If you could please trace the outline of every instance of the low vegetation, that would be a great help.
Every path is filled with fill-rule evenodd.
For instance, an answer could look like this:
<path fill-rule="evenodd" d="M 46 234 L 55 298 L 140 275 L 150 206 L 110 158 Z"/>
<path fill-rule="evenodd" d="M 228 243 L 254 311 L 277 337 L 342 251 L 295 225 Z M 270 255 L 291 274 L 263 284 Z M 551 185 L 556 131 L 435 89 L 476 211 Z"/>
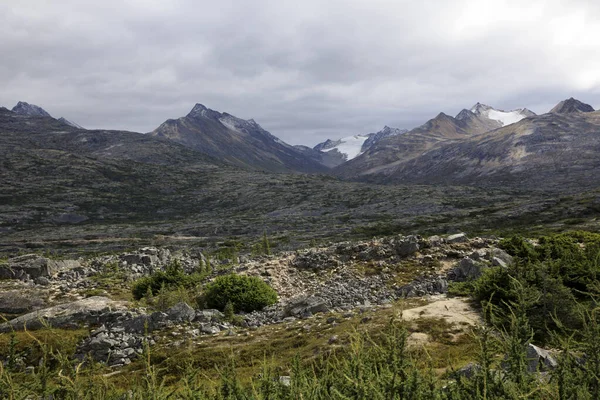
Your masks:
<path fill-rule="evenodd" d="M 204 294 L 205 301 L 209 308 L 214 308 L 224 311 L 229 302 L 236 312 L 242 311 L 246 312 L 250 312 L 264 308 L 277 302 L 277 292 L 261 279 L 257 277 L 252 277 L 233 274 L 217 277 L 214 282 L 207 285 Z"/>

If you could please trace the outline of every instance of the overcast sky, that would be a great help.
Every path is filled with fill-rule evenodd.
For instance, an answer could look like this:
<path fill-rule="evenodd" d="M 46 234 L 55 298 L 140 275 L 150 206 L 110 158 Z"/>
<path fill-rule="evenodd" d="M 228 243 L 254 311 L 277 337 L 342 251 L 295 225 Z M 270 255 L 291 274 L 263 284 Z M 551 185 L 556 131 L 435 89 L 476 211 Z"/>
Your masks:
<path fill-rule="evenodd" d="M 547 112 L 557 101 L 573 96 L 598 108 L 600 99 L 600 0 L 539 1 L 381 0 L 118 0 L 85 1 L 79 0 L 0 0 L 0 105 L 12 108 L 19 99 L 40 105 L 56 117 L 63 116 L 86 127 L 151 131 L 166 119 L 186 115 L 196 102 L 245 119 L 254 118 L 260 125 L 289 143 L 313 145 L 325 139 L 378 131 L 385 125 L 412 129 L 441 112 L 453 115 L 479 101 L 503 109 L 526 107 L 538 113 Z"/>

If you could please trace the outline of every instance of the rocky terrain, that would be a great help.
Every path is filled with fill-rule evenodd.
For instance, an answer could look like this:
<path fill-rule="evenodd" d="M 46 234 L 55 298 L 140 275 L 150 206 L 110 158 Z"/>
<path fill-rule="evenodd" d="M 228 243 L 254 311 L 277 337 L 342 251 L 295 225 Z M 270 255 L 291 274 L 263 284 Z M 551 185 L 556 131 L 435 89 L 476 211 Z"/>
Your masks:
<path fill-rule="evenodd" d="M 279 293 L 279 302 L 263 310 L 241 315 L 235 324 L 225 320 L 221 312 L 181 302 L 161 310 L 133 301 L 126 293 L 133 281 L 162 269 L 177 259 L 188 274 L 206 266 L 207 262 L 218 267 L 220 261 L 200 252 L 171 251 L 164 248 L 144 248 L 134 252 L 74 260 L 53 260 L 34 255 L 12 257 L 0 265 L 1 281 L 0 312 L 11 320 L 0 325 L 0 333 L 24 329 L 80 329 L 84 325 L 90 334 L 78 344 L 77 357 L 84 359 L 86 355 L 113 366 L 125 365 L 136 359 L 143 350 L 144 343 L 176 346 L 181 340 L 209 335 L 236 336 L 268 325 L 301 323 L 310 326 L 316 315 L 330 316 L 332 324 L 337 318 L 349 318 L 367 312 L 392 308 L 399 300 L 437 295 L 435 302 L 443 301 L 450 281 L 460 281 L 479 276 L 484 268 L 491 266 L 506 266 L 512 262 L 512 257 L 496 247 L 498 239 L 468 238 L 464 233 L 442 237 L 397 236 L 367 241 L 335 243 L 327 246 L 257 257 L 241 257 L 215 269 L 205 282 L 228 272 L 261 277 Z M 450 323 L 459 323 L 451 319 L 464 312 L 440 313 L 430 306 L 425 312 L 430 317 L 448 318 Z M 406 320 L 416 319 L 408 309 Z"/>

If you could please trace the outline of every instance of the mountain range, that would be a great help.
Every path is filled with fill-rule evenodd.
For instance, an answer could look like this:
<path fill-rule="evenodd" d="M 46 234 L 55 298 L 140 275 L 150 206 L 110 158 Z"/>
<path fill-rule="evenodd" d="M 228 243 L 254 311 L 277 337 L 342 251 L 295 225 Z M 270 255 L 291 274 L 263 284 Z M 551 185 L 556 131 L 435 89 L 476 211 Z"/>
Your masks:
<path fill-rule="evenodd" d="M 87 236 L 107 238 L 162 234 L 224 239 L 238 235 L 260 235 L 266 229 L 310 241 L 317 230 L 327 238 L 355 231 L 368 233 L 424 230 L 451 231 L 460 225 L 477 229 L 510 225 L 528 218 L 554 223 L 596 213 L 600 208 L 597 191 L 600 168 L 600 112 L 574 99 L 568 99 L 555 106 L 552 111 L 538 116 L 525 109 L 502 111 L 479 103 L 453 117 L 443 113 L 408 132 L 387 127 L 374 134 L 362 135 L 359 155 L 347 161 L 340 149 L 347 140 L 332 140 L 314 148 L 286 144 L 251 120 L 244 120 L 197 104 L 187 116 L 166 121 L 150 134 L 111 130 L 85 130 L 53 118 L 40 107 L 22 104 L 13 111 L 0 107 L 0 232 L 3 238 L 0 247 L 10 249 L 32 240 L 67 240 Z"/>
<path fill-rule="evenodd" d="M 186 116 L 168 120 L 148 134 L 119 131 L 87 130 L 62 118 L 57 120 L 39 106 L 20 101 L 10 112 L 3 108 L 1 126 L 30 134 L 26 140 L 37 148 L 61 150 L 106 159 L 123 159 L 162 165 L 182 162 L 232 166 L 250 171 L 261 171 L 281 173 L 326 173 L 345 179 L 388 184 L 461 184 L 481 186 L 503 185 L 547 189 L 571 187 L 589 187 L 595 185 L 595 174 L 600 171 L 600 114 L 589 105 L 571 98 L 559 103 L 547 114 L 537 115 L 526 108 L 504 111 L 480 103 L 461 111 L 454 117 L 441 113 L 424 124 L 409 131 L 386 126 L 379 132 L 350 136 L 335 140 L 329 139 L 313 147 L 289 145 L 267 131 L 252 119 L 246 120 L 196 104 Z M 23 124 L 22 117 L 44 119 L 44 131 L 39 131 L 30 122 Z"/>
<path fill-rule="evenodd" d="M 441 113 L 430 121 L 402 135 L 385 139 L 354 159 L 337 167 L 333 172 L 338 177 L 382 183 L 463 184 L 486 186 L 504 185 L 534 189 L 588 188 L 598 184 L 596 177 L 600 167 L 600 113 L 594 112 L 592 107 L 570 98 L 560 103 L 549 112 L 538 116 L 525 108 L 506 112 L 478 103 L 469 110 L 462 110 L 455 118 Z"/>

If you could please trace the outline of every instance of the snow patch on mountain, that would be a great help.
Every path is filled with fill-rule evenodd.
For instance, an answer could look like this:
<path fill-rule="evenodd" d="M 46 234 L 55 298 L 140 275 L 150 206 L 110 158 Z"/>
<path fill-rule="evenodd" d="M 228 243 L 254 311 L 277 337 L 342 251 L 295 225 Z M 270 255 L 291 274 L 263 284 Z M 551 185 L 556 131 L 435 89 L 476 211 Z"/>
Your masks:
<path fill-rule="evenodd" d="M 347 160 L 350 160 L 356 157 L 362 153 L 362 147 L 364 143 L 369 137 L 368 135 L 355 135 L 340 139 L 338 144 L 333 147 L 327 148 L 322 148 L 321 151 L 328 152 L 337 149 L 341 153 L 345 155 Z"/>
<path fill-rule="evenodd" d="M 488 119 L 497 121 L 503 126 L 509 125 L 518 122 L 523 119 L 527 117 L 535 115 L 534 113 L 527 109 L 517 109 L 509 111 L 498 110 L 484 104 L 478 103 L 469 110 L 477 115 Z M 456 117 L 459 119 L 460 114 Z"/>

